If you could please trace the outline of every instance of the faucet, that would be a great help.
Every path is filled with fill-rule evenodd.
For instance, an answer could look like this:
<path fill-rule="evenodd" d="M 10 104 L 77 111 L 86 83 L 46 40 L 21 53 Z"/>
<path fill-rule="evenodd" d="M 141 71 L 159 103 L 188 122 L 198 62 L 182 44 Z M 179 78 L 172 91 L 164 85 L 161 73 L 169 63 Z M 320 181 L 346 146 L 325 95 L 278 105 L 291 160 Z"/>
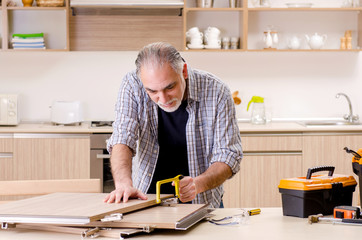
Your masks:
<path fill-rule="evenodd" d="M 344 93 L 337 93 L 335 97 L 338 98 L 342 95 L 343 96 L 347 99 L 349 107 L 349 114 L 344 115 L 344 119 L 347 120 L 347 121 L 352 123 L 353 122 L 357 122 L 359 120 L 359 116 L 357 115 L 353 115 L 352 105 L 349 97 Z"/>

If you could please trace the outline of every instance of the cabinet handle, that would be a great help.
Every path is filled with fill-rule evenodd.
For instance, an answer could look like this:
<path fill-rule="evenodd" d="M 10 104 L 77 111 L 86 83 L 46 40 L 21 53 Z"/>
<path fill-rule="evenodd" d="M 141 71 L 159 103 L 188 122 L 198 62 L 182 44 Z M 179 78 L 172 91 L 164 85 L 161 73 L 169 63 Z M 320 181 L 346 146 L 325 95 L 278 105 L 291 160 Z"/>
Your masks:
<path fill-rule="evenodd" d="M 286 155 L 302 155 L 302 152 L 300 151 L 289 151 L 287 152 L 244 152 L 243 155 L 246 156 L 269 156 Z"/>
<path fill-rule="evenodd" d="M 13 157 L 13 153 L 0 153 L 0 158 L 12 158 Z"/>
<path fill-rule="evenodd" d="M 96 157 L 98 159 L 110 159 L 111 155 L 110 157 L 110 154 L 97 154 Z"/>

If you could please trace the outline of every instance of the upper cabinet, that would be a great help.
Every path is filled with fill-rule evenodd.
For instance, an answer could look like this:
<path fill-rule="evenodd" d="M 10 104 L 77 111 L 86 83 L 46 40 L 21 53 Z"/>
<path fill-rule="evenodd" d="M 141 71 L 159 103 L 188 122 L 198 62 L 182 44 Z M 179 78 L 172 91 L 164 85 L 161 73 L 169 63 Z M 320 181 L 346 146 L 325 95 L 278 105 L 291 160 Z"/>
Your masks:
<path fill-rule="evenodd" d="M 182 9 L 184 5 L 184 0 L 95 0 L 91 1 L 87 0 L 71 0 L 70 5 L 72 12 L 70 19 L 70 50 L 74 51 L 131 50 L 140 50 L 143 46 L 152 42 L 161 41 L 165 41 L 174 45 L 177 49 L 182 50 L 183 42 L 183 22 Z"/>
<path fill-rule="evenodd" d="M 60 6 L 45 5 L 63 0 L 35 0 L 30 7 L 24 7 L 22 2 L 27 0 L 10 0 L 17 6 L 7 6 L 4 0 L 1 9 L 0 28 L 1 50 L 10 51 L 18 50 L 19 44 L 14 45 L 12 41 L 13 34 L 21 34 L 44 33 L 45 51 L 87 51 L 138 50 L 146 44 L 157 41 L 167 41 L 182 51 L 336 51 L 360 51 L 362 44 L 362 20 L 360 14 L 362 7 L 362 0 L 217 0 L 64 0 Z M 43 6 L 36 6 L 41 2 Z M 31 50 L 40 50 L 35 47 Z"/>
<path fill-rule="evenodd" d="M 298 1 L 294 0 L 239 0 L 235 4 L 228 1 L 214 0 L 211 7 L 202 7 L 203 2 L 199 0 L 186 0 L 184 12 L 185 23 L 184 28 L 184 49 L 191 51 L 231 51 L 353 51 L 360 51 L 362 43 L 359 37 L 362 33 L 360 24 L 362 20 L 359 13 L 362 10 L 360 0 L 333 0 L 329 1 L 321 0 Z M 210 45 L 207 36 L 209 26 L 220 29 L 219 43 Z M 192 44 L 189 30 L 196 26 L 203 35 L 202 45 Z M 238 49 L 230 48 L 230 42 L 232 38 L 239 38 Z"/>
<path fill-rule="evenodd" d="M 2 50 L 26 50 L 65 51 L 69 50 L 69 15 L 69 6 L 68 1 L 58 0 L 22 0 L 29 2 L 24 4 L 21 0 L 8 0 L 8 6 L 6 6 L 6 1 L 2 0 L 1 21 L 1 38 L 2 42 L 1 46 Z M 19 34 L 16 40 L 13 40 L 13 34 Z M 38 34 L 36 35 L 28 35 L 30 34 Z"/>

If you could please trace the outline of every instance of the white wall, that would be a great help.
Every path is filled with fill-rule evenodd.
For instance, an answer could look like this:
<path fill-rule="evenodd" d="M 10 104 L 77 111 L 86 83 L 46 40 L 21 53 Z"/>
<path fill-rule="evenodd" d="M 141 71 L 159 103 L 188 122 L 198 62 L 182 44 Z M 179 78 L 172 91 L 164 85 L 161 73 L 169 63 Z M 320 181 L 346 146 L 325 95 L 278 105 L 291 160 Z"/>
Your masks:
<path fill-rule="evenodd" d="M 362 68 L 361 53 L 351 52 L 234 52 L 228 53 L 216 52 L 183 52 L 182 54 L 191 67 L 205 70 L 214 73 L 226 82 L 233 91 L 238 90 L 243 103 L 237 107 L 238 118 L 248 118 L 250 113 L 245 111 L 247 104 L 253 94 L 265 97 L 266 105 L 274 118 L 287 118 L 340 117 L 348 112 L 348 106 L 345 99 L 335 99 L 336 93 L 343 92 L 349 95 L 352 101 L 355 113 L 362 115 L 362 104 L 361 100 L 362 84 Z M 112 120 L 114 115 L 114 106 L 120 82 L 124 74 L 134 68 L 134 61 L 138 52 L 0 52 L 0 93 L 18 93 L 20 97 L 19 103 L 22 120 L 33 121 L 45 121 L 50 120 L 50 107 L 54 100 L 80 100 L 85 104 L 85 120 Z"/>

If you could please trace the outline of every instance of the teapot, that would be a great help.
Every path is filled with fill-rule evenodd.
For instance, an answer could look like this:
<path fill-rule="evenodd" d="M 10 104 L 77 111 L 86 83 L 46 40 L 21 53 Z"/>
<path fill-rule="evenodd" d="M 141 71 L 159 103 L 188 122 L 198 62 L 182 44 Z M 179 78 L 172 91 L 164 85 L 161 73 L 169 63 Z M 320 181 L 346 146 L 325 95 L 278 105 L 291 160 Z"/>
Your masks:
<path fill-rule="evenodd" d="M 317 33 L 316 33 L 310 37 L 307 35 L 305 35 L 306 38 L 309 45 L 311 49 L 321 49 L 324 45 L 327 39 L 327 35 L 320 35 Z"/>
<path fill-rule="evenodd" d="M 301 45 L 301 39 L 299 38 L 300 37 L 294 36 L 288 39 L 288 48 L 291 49 L 299 49 Z"/>

